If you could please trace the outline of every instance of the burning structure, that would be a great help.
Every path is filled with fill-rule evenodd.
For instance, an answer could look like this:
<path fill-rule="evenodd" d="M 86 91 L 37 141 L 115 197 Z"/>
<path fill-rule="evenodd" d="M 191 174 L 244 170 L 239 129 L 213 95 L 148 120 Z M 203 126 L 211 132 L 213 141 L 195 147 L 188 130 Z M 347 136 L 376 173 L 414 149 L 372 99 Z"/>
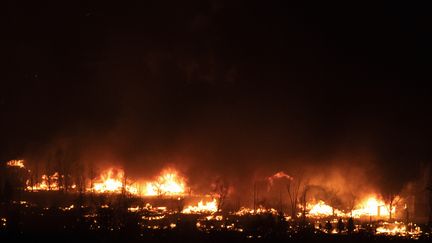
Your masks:
<path fill-rule="evenodd" d="M 266 208 L 286 214 L 293 218 L 327 218 L 332 217 L 360 219 L 366 221 L 385 219 L 392 220 L 420 220 L 415 218 L 416 212 L 413 211 L 418 203 L 412 200 L 413 196 L 393 195 L 386 198 L 375 192 L 357 195 L 347 202 L 342 202 L 342 198 L 335 191 L 327 190 L 320 186 L 310 183 L 295 181 L 299 179 L 280 171 L 264 181 L 267 185 L 261 197 L 265 197 L 266 192 L 271 200 L 271 191 L 279 186 L 279 202 L 272 204 L 270 200 L 266 203 L 257 199 L 257 190 L 254 186 L 254 204 L 251 210 L 243 205 L 239 205 L 235 209 L 226 197 L 229 192 L 227 186 L 217 193 L 209 191 L 203 194 L 193 193 L 187 185 L 187 180 L 174 169 L 165 169 L 152 180 L 143 181 L 126 177 L 124 170 L 113 167 L 103 170 L 100 174 L 86 180 L 69 180 L 65 184 L 66 178 L 73 178 L 71 174 L 61 174 L 57 171 L 50 175 L 42 174 L 39 179 L 30 179 L 35 177 L 31 175 L 32 171 L 26 168 L 24 160 L 13 160 L 5 163 L 6 167 L 14 171 L 14 180 L 7 179 L 2 181 L 2 192 L 7 191 L 7 187 L 13 187 L 27 193 L 33 193 L 45 191 L 58 191 L 82 194 L 121 194 L 139 198 L 168 198 L 179 201 L 191 201 L 191 205 L 183 205 L 177 211 L 185 213 L 197 213 L 204 212 L 213 213 L 223 210 L 228 210 L 240 214 L 266 212 Z M 226 208 L 222 207 L 222 201 L 227 201 Z M 280 189 L 286 190 L 284 195 Z"/>
<path fill-rule="evenodd" d="M 43 174 L 38 178 L 28 169 L 24 160 L 15 160 L 4 163 L 1 185 L 2 198 L 16 207 L 34 210 L 41 208 L 40 216 L 46 214 L 45 210 L 50 210 L 54 207 L 60 215 L 78 210 L 89 230 L 99 232 L 103 227 L 112 231 L 123 227 L 121 222 L 105 222 L 104 215 L 114 215 L 121 212 L 137 219 L 136 226 L 146 230 L 173 230 L 188 224 L 200 231 L 210 233 L 217 231 L 235 232 L 250 237 L 267 237 L 265 231 L 251 231 L 249 220 L 263 220 L 263 216 L 286 222 L 286 226 L 270 226 L 287 228 L 285 233 L 294 234 L 301 231 L 301 227 L 309 227 L 315 232 L 321 234 L 348 234 L 373 230 L 374 234 L 417 239 L 421 237 L 423 231 L 413 215 L 417 204 L 404 192 L 386 197 L 377 192 L 360 193 L 345 201 L 337 190 L 328 189 L 310 179 L 293 176 L 281 171 L 254 183 L 253 190 L 253 205 L 237 203 L 235 207 L 235 197 L 229 194 L 234 190 L 227 184 L 218 180 L 208 187 L 208 192 L 198 193 L 191 190 L 188 179 L 173 168 L 164 169 L 159 174 L 148 180 L 127 177 L 125 171 L 118 167 L 109 167 L 89 178 L 81 177 L 56 171 L 51 174 Z M 1 214 L 4 228 L 11 219 Z M 278 192 L 277 200 L 274 200 L 274 190 Z"/>

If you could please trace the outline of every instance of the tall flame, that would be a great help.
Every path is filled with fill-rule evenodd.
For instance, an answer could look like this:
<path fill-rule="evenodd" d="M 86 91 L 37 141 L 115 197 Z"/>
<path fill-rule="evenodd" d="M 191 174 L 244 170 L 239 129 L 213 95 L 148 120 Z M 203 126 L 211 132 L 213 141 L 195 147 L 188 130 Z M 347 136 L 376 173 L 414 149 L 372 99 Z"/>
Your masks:
<path fill-rule="evenodd" d="M 145 190 L 143 194 L 147 196 L 168 195 L 180 195 L 185 193 L 185 179 L 178 175 L 176 171 L 170 169 L 161 174 L 155 181 L 149 182 L 146 183 Z"/>
<path fill-rule="evenodd" d="M 41 181 L 33 185 L 30 185 L 29 181 L 27 181 L 27 187 L 26 189 L 30 191 L 56 191 L 60 190 L 59 179 L 59 174 L 60 173 L 56 172 L 55 173 L 51 175 L 47 175 L 45 174 L 41 176 Z"/>
<path fill-rule="evenodd" d="M 359 204 L 357 208 L 352 211 L 353 217 L 368 216 L 389 216 L 389 214 L 388 205 L 383 201 L 379 199 L 377 199 L 377 197 L 373 195 L 374 196 L 370 196 L 365 199 Z M 392 209 L 392 213 L 394 214 L 397 207 L 393 207 Z"/>
<path fill-rule="evenodd" d="M 205 202 L 205 204 L 202 200 L 196 205 L 190 205 L 183 209 L 182 213 L 186 214 L 199 213 L 213 213 L 218 211 L 217 205 L 217 201 L 218 200 L 214 199 L 210 202 Z"/>
<path fill-rule="evenodd" d="M 332 215 L 340 217 L 348 217 L 353 216 L 351 217 L 358 218 L 367 216 L 380 217 L 385 217 L 389 216 L 389 205 L 382 200 L 378 199 L 376 195 L 370 195 L 362 200 L 351 212 L 344 212 L 338 209 L 336 209 L 328 205 L 323 201 L 320 200 L 319 202 L 314 204 L 312 203 L 308 203 L 307 208 L 309 210 L 308 215 L 309 217 L 332 216 Z M 392 214 L 394 214 L 396 210 L 396 206 L 393 206 L 391 210 Z"/>
<path fill-rule="evenodd" d="M 103 171 L 100 175 L 87 190 L 97 193 L 119 193 L 124 191 L 133 194 L 137 195 L 139 194 L 147 196 L 166 195 L 180 195 L 185 193 L 185 179 L 179 176 L 177 172 L 173 170 L 168 170 L 157 177 L 155 181 L 150 182 L 146 182 L 142 184 L 138 183 L 130 183 L 125 176 L 123 170 L 111 168 L 110 169 Z"/>
<path fill-rule="evenodd" d="M 330 206 L 326 204 L 322 201 L 320 200 L 319 202 L 313 205 L 311 204 L 307 205 L 312 209 L 310 209 L 309 214 L 311 216 L 329 216 L 333 214 L 334 212 L 333 207 Z"/>
<path fill-rule="evenodd" d="M 125 191 L 136 195 L 138 191 L 136 187 L 127 184 L 125 178 L 123 170 L 119 169 L 110 168 L 102 173 L 96 180 L 91 187 L 86 190 L 91 191 L 98 193 L 119 193 L 125 190 Z"/>

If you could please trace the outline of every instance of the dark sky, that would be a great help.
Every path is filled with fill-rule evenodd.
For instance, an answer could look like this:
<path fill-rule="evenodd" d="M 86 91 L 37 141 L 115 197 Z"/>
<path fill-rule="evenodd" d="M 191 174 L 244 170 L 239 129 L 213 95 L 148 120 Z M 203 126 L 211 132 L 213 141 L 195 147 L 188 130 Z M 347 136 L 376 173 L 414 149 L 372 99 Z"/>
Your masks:
<path fill-rule="evenodd" d="M 99 1 L 9 1 L 5 15 L 7 27 L 3 32 L 7 62 L 0 88 L 1 139 L 0 148 L 1 160 L 40 154 L 60 144 L 83 158 L 112 157 L 129 167 L 142 170 L 152 163 L 187 164 L 190 170 L 208 169 L 221 173 L 248 173 L 259 167 L 282 169 L 304 162 L 317 165 L 330 161 L 337 163 L 372 165 L 379 173 L 381 181 L 406 181 L 416 176 L 418 165 L 432 161 L 431 139 L 432 131 L 430 72 L 431 43 L 430 14 L 426 6 L 402 5 L 289 5 L 259 1 L 135 1 L 113 4 Z"/>

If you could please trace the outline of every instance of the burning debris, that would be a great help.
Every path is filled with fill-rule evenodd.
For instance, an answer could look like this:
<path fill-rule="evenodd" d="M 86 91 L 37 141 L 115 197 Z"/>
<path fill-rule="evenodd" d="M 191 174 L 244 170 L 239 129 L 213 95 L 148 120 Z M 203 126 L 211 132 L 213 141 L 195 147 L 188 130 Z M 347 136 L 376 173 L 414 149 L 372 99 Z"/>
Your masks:
<path fill-rule="evenodd" d="M 37 183 L 33 185 L 32 186 L 29 180 L 26 181 L 26 185 L 27 185 L 26 189 L 30 191 L 57 191 L 61 189 L 61 187 L 59 184 L 59 174 L 60 173 L 56 172 L 52 175 L 42 175 L 41 178 L 40 182 Z"/>
<path fill-rule="evenodd" d="M 320 199 L 315 201 L 315 198 L 307 199 L 306 194 L 311 186 L 303 184 L 301 179 L 297 179 L 281 171 L 267 178 L 269 187 L 272 187 L 276 181 L 284 181 L 287 183 L 288 195 L 294 211 L 298 209 L 302 210 L 294 215 L 300 216 L 304 214 L 307 217 L 327 217 L 331 216 L 360 218 L 365 217 L 376 217 L 380 218 L 389 216 L 396 213 L 400 196 L 395 196 L 391 203 L 387 203 L 380 199 L 376 194 L 366 196 L 356 205 L 350 210 L 341 209 L 327 204 L 325 200 Z M 153 181 L 137 182 L 133 182 L 128 178 L 126 178 L 124 170 L 117 168 L 108 168 L 100 173 L 100 175 L 86 182 L 85 192 L 96 193 L 126 193 L 137 196 L 185 196 L 187 187 L 185 178 L 179 175 L 179 173 L 173 169 L 168 169 L 164 170 Z M 222 203 L 225 199 L 227 195 L 229 187 L 224 184 L 215 188 L 219 189 L 213 196 L 213 200 L 209 202 L 200 201 L 195 205 L 189 205 L 182 210 L 183 213 L 216 212 L 221 209 Z M 65 175 L 55 172 L 51 175 L 43 174 L 40 180 L 35 183 L 31 183 L 27 179 L 25 189 L 32 192 L 43 191 L 57 191 L 65 189 L 64 183 L 65 179 Z M 250 209 L 243 207 L 237 212 L 240 214 L 254 214 L 267 212 L 267 209 L 260 207 L 256 209 Z M 23 160 L 12 160 L 7 162 L 7 166 L 22 169 L 26 168 Z M 76 184 L 72 183 L 68 189 L 76 190 L 78 189 Z"/>
<path fill-rule="evenodd" d="M 321 199 L 318 203 L 314 204 L 309 203 L 307 204 L 308 214 L 309 217 L 317 217 L 330 216 L 334 215 L 339 216 L 341 215 L 341 212 L 338 210 L 334 210 L 334 208 L 328 205 L 324 202 Z"/>
<path fill-rule="evenodd" d="M 125 191 L 132 194 L 137 194 L 138 192 L 137 188 L 129 185 L 127 180 L 124 175 L 124 170 L 111 168 L 107 170 L 102 172 L 100 176 L 94 180 L 93 184 L 85 190 L 88 191 L 98 193 L 121 193 Z"/>
<path fill-rule="evenodd" d="M 125 176 L 124 170 L 117 168 L 108 168 L 100 173 L 100 175 L 95 178 L 90 179 L 86 181 L 86 185 L 84 191 L 94 193 L 121 193 L 126 192 L 133 195 L 150 196 L 180 196 L 186 193 L 186 183 L 184 178 L 179 175 L 177 171 L 170 169 L 164 170 L 155 180 L 142 183 L 134 182 L 127 178 Z M 65 175 L 55 171 L 52 175 L 42 174 L 40 178 L 32 179 L 33 180 L 27 179 L 25 184 L 25 189 L 32 192 L 43 191 L 57 191 L 66 189 L 65 183 Z M 11 160 L 6 163 L 8 167 L 21 169 L 25 169 L 24 160 Z M 77 184 L 73 183 L 67 186 L 67 189 L 78 190 Z M 26 170 L 26 173 L 31 173 L 31 170 Z"/>
<path fill-rule="evenodd" d="M 394 223 L 384 222 L 383 222 L 376 228 L 376 232 L 378 235 L 382 235 L 401 236 L 405 237 L 407 236 L 414 239 L 418 239 L 419 236 L 422 232 L 419 226 L 415 225 L 417 224 L 409 223 L 408 225 L 402 222 L 395 221 Z"/>
<path fill-rule="evenodd" d="M 217 201 L 218 200 L 214 199 L 210 202 L 203 202 L 202 200 L 196 205 L 195 206 L 193 205 L 188 206 L 184 209 L 183 209 L 182 213 L 189 214 L 209 213 L 214 213 L 218 211 L 217 202 Z"/>
<path fill-rule="evenodd" d="M 149 196 L 163 196 L 184 195 L 186 186 L 184 178 L 180 177 L 176 171 L 171 169 L 164 171 L 153 181 L 142 183 L 136 182 L 132 183 L 129 179 L 125 178 L 125 174 L 123 170 L 111 168 L 102 173 L 99 177 L 94 180 L 93 185 L 86 189 L 88 191 L 98 193 L 119 193 L 126 192 L 134 195 Z"/>
<path fill-rule="evenodd" d="M 268 214 L 277 215 L 278 213 L 276 209 L 272 208 L 266 208 L 262 206 L 260 206 L 256 209 L 253 209 L 244 207 L 240 208 L 241 209 L 235 212 L 234 213 L 234 214 L 240 216 L 249 215 L 253 215 Z"/>
<path fill-rule="evenodd" d="M 191 219 L 195 228 L 203 232 L 225 231 L 244 233 L 253 238 L 263 237 L 265 232 L 254 233 L 250 232 L 248 220 L 271 220 L 264 223 L 271 225 L 275 222 L 284 222 L 289 225 L 288 232 L 300 232 L 302 227 L 313 227 L 316 232 L 328 234 L 349 234 L 373 228 L 373 234 L 400 237 L 417 238 L 423 233 L 417 224 L 392 220 L 392 216 L 399 221 L 408 207 L 401 207 L 401 202 L 406 203 L 402 197 L 397 195 L 392 196 L 390 200 L 385 200 L 379 193 L 371 193 L 361 196 L 357 196 L 356 204 L 347 207 L 340 203 L 335 203 L 334 198 L 335 193 L 330 197 L 327 191 L 300 178 L 293 177 L 283 172 L 279 172 L 263 180 L 268 192 L 279 186 L 279 203 L 275 205 L 260 199 L 254 198 L 255 203 L 253 209 L 239 204 L 237 208 L 225 208 L 223 203 L 229 198 L 231 188 L 227 182 L 219 180 L 209 186 L 209 194 L 193 194 L 188 188 L 187 179 L 179 174 L 176 170 L 168 169 L 164 170 L 152 180 L 134 181 L 127 177 L 123 169 L 111 167 L 83 183 L 71 180 L 66 188 L 65 180 L 72 176 L 55 172 L 50 175 L 43 174 L 39 180 L 27 180 L 23 189 L 32 196 L 43 191 L 54 191 L 49 195 L 54 195 L 58 190 L 72 194 L 77 193 L 83 198 L 79 205 L 69 203 L 53 208 L 58 213 L 83 213 L 83 218 L 88 224 L 89 229 L 97 231 L 107 228 L 111 231 L 121 230 L 122 224 L 116 225 L 113 220 L 103 224 L 105 217 L 113 217 L 120 212 L 130 214 L 130 217 L 139 219 L 137 225 L 146 230 L 174 230 L 182 227 Z M 15 171 L 23 170 L 25 176 L 29 176 L 31 171 L 27 170 L 23 160 L 7 161 L 7 166 Z M 39 207 L 35 204 L 22 200 L 12 201 L 28 210 Z M 90 194 L 93 200 L 101 200 L 92 209 L 85 200 L 86 194 Z M 50 207 L 43 207 L 40 215 L 44 215 L 51 211 Z M 288 194 L 282 195 L 282 189 L 286 190 Z M 4 216 L 3 224 L 6 225 L 7 220 Z M 313 193 L 316 189 L 321 193 Z M 365 227 L 364 222 L 370 222 Z"/>
<path fill-rule="evenodd" d="M 155 181 L 149 182 L 146 183 L 145 190 L 143 194 L 147 196 L 164 196 L 181 195 L 185 194 L 185 190 L 186 186 L 185 179 L 178 175 L 178 172 L 172 169 L 169 169 L 162 172 L 162 174 L 157 177 Z"/>
<path fill-rule="evenodd" d="M 24 164 L 24 160 L 11 160 L 6 163 L 8 165 L 6 166 L 12 167 L 25 168 Z"/>
<path fill-rule="evenodd" d="M 343 212 L 345 211 L 333 207 L 320 200 L 316 203 L 307 203 L 307 207 L 308 217 L 326 217 L 330 216 L 359 218 L 364 217 L 388 217 L 390 214 L 388 210 L 389 206 L 384 201 L 380 200 L 374 195 L 366 197 L 354 208 L 350 211 Z M 396 206 L 394 206 L 391 212 L 394 214 L 396 211 Z"/>
<path fill-rule="evenodd" d="M 376 198 L 378 197 L 374 196 L 369 196 L 361 202 L 357 209 L 352 210 L 352 217 L 371 216 L 384 217 L 389 216 L 391 212 L 392 213 L 394 214 L 396 210 L 396 206 L 395 206 L 389 211 L 390 206 L 383 201 Z"/>

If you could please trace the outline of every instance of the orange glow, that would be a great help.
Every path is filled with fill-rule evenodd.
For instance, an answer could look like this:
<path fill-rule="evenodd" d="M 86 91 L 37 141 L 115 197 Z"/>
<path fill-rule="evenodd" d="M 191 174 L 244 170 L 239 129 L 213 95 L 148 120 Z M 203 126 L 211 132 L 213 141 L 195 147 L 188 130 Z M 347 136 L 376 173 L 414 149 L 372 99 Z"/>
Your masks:
<path fill-rule="evenodd" d="M 185 179 L 178 175 L 177 171 L 171 169 L 169 170 L 165 170 L 162 174 L 157 177 L 155 181 L 140 183 L 131 183 L 125 176 L 125 172 L 121 169 L 109 168 L 101 173 L 94 181 L 92 185 L 87 188 L 86 191 L 98 193 L 120 193 L 124 191 L 135 195 L 152 196 L 181 195 L 185 193 Z"/>
<path fill-rule="evenodd" d="M 334 209 L 323 201 L 318 201 L 318 203 L 308 203 L 307 207 L 308 213 L 308 217 L 319 217 L 332 216 L 332 215 L 340 217 L 352 217 L 356 218 L 373 216 L 374 217 L 385 217 L 389 216 L 388 206 L 385 202 L 381 200 L 375 195 L 371 195 L 366 197 L 350 212 L 344 212 L 338 209 Z M 396 206 L 393 206 L 392 210 L 392 214 L 395 214 Z"/>
<path fill-rule="evenodd" d="M 385 202 L 379 199 L 374 195 L 373 195 L 364 199 L 352 212 L 353 217 L 370 216 L 389 216 L 389 213 L 388 208 Z M 392 207 L 392 214 L 394 214 L 396 209 L 396 207 Z"/>
<path fill-rule="evenodd" d="M 29 181 L 27 181 L 27 188 L 25 189 L 32 191 L 58 191 L 60 188 L 58 180 L 59 180 L 59 174 L 60 173 L 56 172 L 52 175 L 48 176 L 45 174 L 41 176 L 41 182 L 39 182 L 32 186 L 29 183 Z"/>
<path fill-rule="evenodd" d="M 414 239 L 418 239 L 419 236 L 422 232 L 420 227 L 415 224 L 412 223 L 406 224 L 402 222 L 397 222 L 397 221 L 393 223 L 387 222 L 383 222 L 380 226 L 376 228 L 376 232 L 377 234 L 388 235 L 397 236 L 395 235 L 402 236 L 407 236 L 410 238 Z"/>
<path fill-rule="evenodd" d="M 24 164 L 24 160 L 11 160 L 7 162 L 7 166 L 12 167 L 14 167 L 25 168 Z"/>
<path fill-rule="evenodd" d="M 185 185 L 186 185 L 184 177 L 179 176 L 177 171 L 170 169 L 165 171 L 160 175 L 158 176 L 156 180 L 151 182 L 147 182 L 143 194 L 146 196 L 151 196 L 172 195 L 181 195 L 185 193 Z"/>
<path fill-rule="evenodd" d="M 139 193 L 136 187 L 129 185 L 123 185 L 126 181 L 124 177 L 124 170 L 111 168 L 102 173 L 95 181 L 93 184 L 93 187 L 87 188 L 87 191 L 92 191 L 98 193 L 120 193 L 124 190 L 130 193 L 135 194 Z"/>
<path fill-rule="evenodd" d="M 202 200 L 197 204 L 199 205 L 190 205 L 183 209 L 182 213 L 186 214 L 201 213 L 214 213 L 218 211 L 217 205 L 217 201 L 218 200 L 214 199 L 210 202 L 205 202 L 205 204 Z"/>
<path fill-rule="evenodd" d="M 319 217 L 320 216 L 329 216 L 333 215 L 334 212 L 335 216 L 342 216 L 343 213 L 336 209 L 328 205 L 324 202 L 320 200 L 318 203 L 314 204 L 308 204 L 307 208 L 309 209 L 310 208 L 309 212 L 309 216 Z"/>
<path fill-rule="evenodd" d="M 240 210 L 234 213 L 236 215 L 242 216 L 244 215 L 265 214 L 270 214 L 277 215 L 277 213 L 278 213 L 276 209 L 272 208 L 267 209 L 267 208 L 260 206 L 255 210 L 250 208 L 245 207 L 241 207 Z"/>
<path fill-rule="evenodd" d="M 392 235 L 405 234 L 406 230 L 406 226 L 403 224 L 397 222 L 395 223 L 390 223 L 384 222 L 383 225 L 376 228 L 377 234 L 383 234 Z"/>
<path fill-rule="evenodd" d="M 145 181 L 141 183 L 132 183 L 126 178 L 123 169 L 109 168 L 101 173 L 98 177 L 93 179 L 93 184 L 86 187 L 85 191 L 99 193 L 129 193 L 134 195 L 151 196 L 176 196 L 179 198 L 186 196 L 187 186 L 186 179 L 179 174 L 176 170 L 170 169 L 163 170 L 153 181 Z M 390 216 L 389 207 L 378 194 L 370 194 L 362 199 L 351 211 L 334 208 L 321 200 L 306 203 L 306 217 L 326 217 L 330 216 L 341 217 L 352 217 L 356 218 L 369 217 L 376 217 L 377 219 Z M 35 179 L 36 184 L 29 183 L 34 181 L 27 180 L 25 190 L 30 191 L 57 191 L 66 189 L 64 183 L 65 176 L 57 172 L 51 175 L 43 174 L 40 179 Z M 213 199 L 212 201 L 204 202 L 202 200 L 195 205 L 189 205 L 182 210 L 183 213 L 213 213 L 218 211 L 217 199 Z M 277 211 L 273 209 L 268 209 L 260 206 L 254 210 L 242 207 L 239 211 L 234 213 L 237 215 L 270 213 L 275 215 Z M 283 178 L 292 181 L 292 177 L 282 172 L 279 172 L 268 178 L 270 184 L 275 179 L 279 179 Z M 25 168 L 24 160 L 11 160 L 6 163 L 7 166 L 12 167 Z M 391 210 L 392 216 L 396 214 L 396 209 L 397 205 L 392 205 Z M 67 189 L 77 190 L 76 184 L 71 184 Z M 131 208 L 131 211 L 139 209 Z M 297 207 L 303 208 L 302 204 Z M 399 196 L 395 197 L 399 200 Z M 300 211 L 299 215 L 303 214 Z"/>

